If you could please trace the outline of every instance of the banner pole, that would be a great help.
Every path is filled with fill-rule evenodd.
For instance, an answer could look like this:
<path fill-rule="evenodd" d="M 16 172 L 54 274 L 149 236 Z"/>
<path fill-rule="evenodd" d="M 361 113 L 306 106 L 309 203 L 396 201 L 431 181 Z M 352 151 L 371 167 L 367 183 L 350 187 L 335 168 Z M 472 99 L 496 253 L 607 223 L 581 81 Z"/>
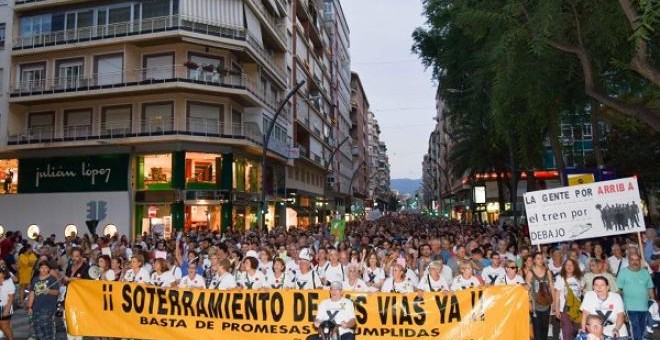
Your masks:
<path fill-rule="evenodd" d="M 644 246 L 642 241 L 641 232 L 638 231 L 637 233 L 639 246 L 640 250 L 640 254 L 641 260 L 643 267 L 644 265 L 648 266 L 648 265 L 645 260 L 644 247 Z"/>

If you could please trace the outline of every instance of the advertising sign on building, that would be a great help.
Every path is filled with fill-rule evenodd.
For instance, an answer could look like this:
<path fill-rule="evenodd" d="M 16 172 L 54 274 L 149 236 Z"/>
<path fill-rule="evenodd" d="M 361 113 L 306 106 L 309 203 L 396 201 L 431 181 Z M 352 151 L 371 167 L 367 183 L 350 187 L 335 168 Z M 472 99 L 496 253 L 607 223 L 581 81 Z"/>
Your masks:
<path fill-rule="evenodd" d="M 635 177 L 621 179 L 525 193 L 524 197 L 526 213 L 532 244 L 539 244 L 560 242 L 645 231 L 645 229 L 638 184 Z"/>
<path fill-rule="evenodd" d="M 19 172 L 18 193 L 24 193 L 84 192 L 115 191 L 128 191 L 128 172 L 129 156 L 125 153 L 115 155 L 108 155 L 73 157 L 19 159 Z"/>

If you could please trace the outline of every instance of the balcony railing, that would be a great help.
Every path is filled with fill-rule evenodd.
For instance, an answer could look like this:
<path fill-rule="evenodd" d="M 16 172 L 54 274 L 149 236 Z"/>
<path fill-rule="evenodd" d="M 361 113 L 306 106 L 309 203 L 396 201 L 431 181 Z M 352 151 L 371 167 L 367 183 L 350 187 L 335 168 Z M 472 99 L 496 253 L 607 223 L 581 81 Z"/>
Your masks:
<path fill-rule="evenodd" d="M 186 126 L 182 129 L 178 128 L 172 117 L 160 117 L 141 120 L 134 129 L 131 119 L 103 122 L 98 125 L 74 125 L 64 126 L 60 131 L 53 126 L 43 126 L 28 128 L 21 132 L 9 136 L 8 145 L 23 145 L 93 140 L 109 140 L 121 138 L 135 138 L 174 135 L 203 136 L 208 137 L 238 139 L 247 140 L 258 145 L 262 145 L 262 132 L 257 124 L 250 122 L 242 123 L 226 124 L 217 119 L 200 118 L 190 117 L 186 120 Z M 268 149 L 288 158 L 288 144 L 271 137 Z"/>
<path fill-rule="evenodd" d="M 120 88 L 177 82 L 192 83 L 233 89 L 246 90 L 272 109 L 277 105 L 276 100 L 269 94 L 259 90 L 255 82 L 248 78 L 245 73 L 220 73 L 215 70 L 205 70 L 201 67 L 193 69 L 183 66 L 167 65 L 158 67 L 136 69 L 128 71 L 105 73 L 96 73 L 89 76 L 54 78 L 20 81 L 11 87 L 11 97 L 18 97 L 71 92 L 80 92 L 105 89 Z"/>
<path fill-rule="evenodd" d="M 249 48 L 259 55 L 265 64 L 269 66 L 277 76 L 286 79 L 286 73 L 283 66 L 274 62 L 272 57 L 265 50 L 254 38 L 247 36 L 244 28 L 225 25 L 218 23 L 208 23 L 201 19 L 187 16 L 173 15 L 117 23 L 106 25 L 91 26 L 65 30 L 49 32 L 37 35 L 17 36 L 13 39 L 13 50 L 20 50 L 51 46 L 64 45 L 97 40 L 178 30 L 187 31 L 237 40 L 245 42 Z"/>
<path fill-rule="evenodd" d="M 276 34 L 281 40 L 282 42 L 286 44 L 286 29 L 283 20 L 278 20 L 274 17 L 272 15 L 263 5 L 262 0 L 250 0 L 261 14 L 262 14 L 273 28 Z"/>

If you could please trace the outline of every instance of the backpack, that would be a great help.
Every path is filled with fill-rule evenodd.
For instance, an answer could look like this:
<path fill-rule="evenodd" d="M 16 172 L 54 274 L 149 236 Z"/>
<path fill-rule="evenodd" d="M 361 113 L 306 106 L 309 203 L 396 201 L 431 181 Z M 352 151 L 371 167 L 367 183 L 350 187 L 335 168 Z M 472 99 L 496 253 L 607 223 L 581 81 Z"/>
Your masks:
<path fill-rule="evenodd" d="M 568 285 L 567 281 L 564 279 L 566 289 L 567 289 L 566 301 L 565 302 L 564 311 L 573 323 L 577 324 L 581 323 L 582 317 L 580 309 L 581 302 L 576 296 L 573 291 Z"/>
<path fill-rule="evenodd" d="M 536 293 L 535 299 L 536 305 L 541 306 L 548 306 L 552 305 L 553 299 L 549 284 L 547 280 L 540 281 L 537 277 L 538 290 Z M 546 275 L 547 277 L 547 272 Z"/>

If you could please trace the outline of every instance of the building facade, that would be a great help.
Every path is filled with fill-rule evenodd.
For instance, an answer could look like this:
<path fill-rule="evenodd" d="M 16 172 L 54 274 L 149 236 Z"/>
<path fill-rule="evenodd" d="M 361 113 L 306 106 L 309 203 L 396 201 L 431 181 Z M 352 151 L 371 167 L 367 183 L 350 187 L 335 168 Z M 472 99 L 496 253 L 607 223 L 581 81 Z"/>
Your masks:
<path fill-rule="evenodd" d="M 384 205 L 388 200 L 390 193 L 390 168 L 386 144 L 381 140 L 380 136 L 381 130 L 374 113 L 370 110 L 367 115 L 367 127 L 368 133 L 367 138 L 368 150 L 367 148 L 368 158 L 369 175 L 368 182 L 368 201 L 367 206 L 370 208 L 376 208 L 380 204 Z"/>
<path fill-rule="evenodd" d="M 167 234 L 182 229 L 239 230 L 257 226 L 261 177 L 265 176 L 269 207 L 266 222 L 270 227 L 284 222 L 283 209 L 276 209 L 277 198 L 284 194 L 288 148 L 293 139 L 291 110 L 287 110 L 278 118 L 269 145 L 267 166 L 262 174 L 259 159 L 264 128 L 273 118 L 277 105 L 290 86 L 286 65 L 289 49 L 286 27 L 289 7 L 285 1 L 238 0 L 216 1 L 175 0 L 97 1 L 32 1 L 16 0 L 6 41 L 11 42 L 9 67 L 2 73 L 8 73 L 8 113 L 3 115 L 2 173 L 14 168 L 14 182 L 9 191 L 17 194 L 2 197 L 4 209 L 22 204 L 24 194 L 42 202 L 56 202 L 59 193 L 66 192 L 80 196 L 61 217 L 31 221 L 47 232 L 60 233 L 62 220 L 83 229 L 86 222 L 94 221 L 102 228 L 113 223 L 124 233 L 138 234 L 151 231 Z M 1 222 L 11 229 L 22 229 L 21 221 Z"/>
<path fill-rule="evenodd" d="M 351 127 L 350 132 L 353 143 L 352 146 L 356 152 L 353 158 L 353 173 L 351 177 L 350 186 L 352 195 L 351 209 L 351 213 L 358 216 L 364 214 L 364 201 L 367 197 L 368 191 L 368 182 L 371 171 L 368 148 L 368 124 L 369 102 L 365 91 L 359 76 L 356 72 L 351 72 L 351 104 L 352 108 L 350 116 L 351 120 Z"/>

